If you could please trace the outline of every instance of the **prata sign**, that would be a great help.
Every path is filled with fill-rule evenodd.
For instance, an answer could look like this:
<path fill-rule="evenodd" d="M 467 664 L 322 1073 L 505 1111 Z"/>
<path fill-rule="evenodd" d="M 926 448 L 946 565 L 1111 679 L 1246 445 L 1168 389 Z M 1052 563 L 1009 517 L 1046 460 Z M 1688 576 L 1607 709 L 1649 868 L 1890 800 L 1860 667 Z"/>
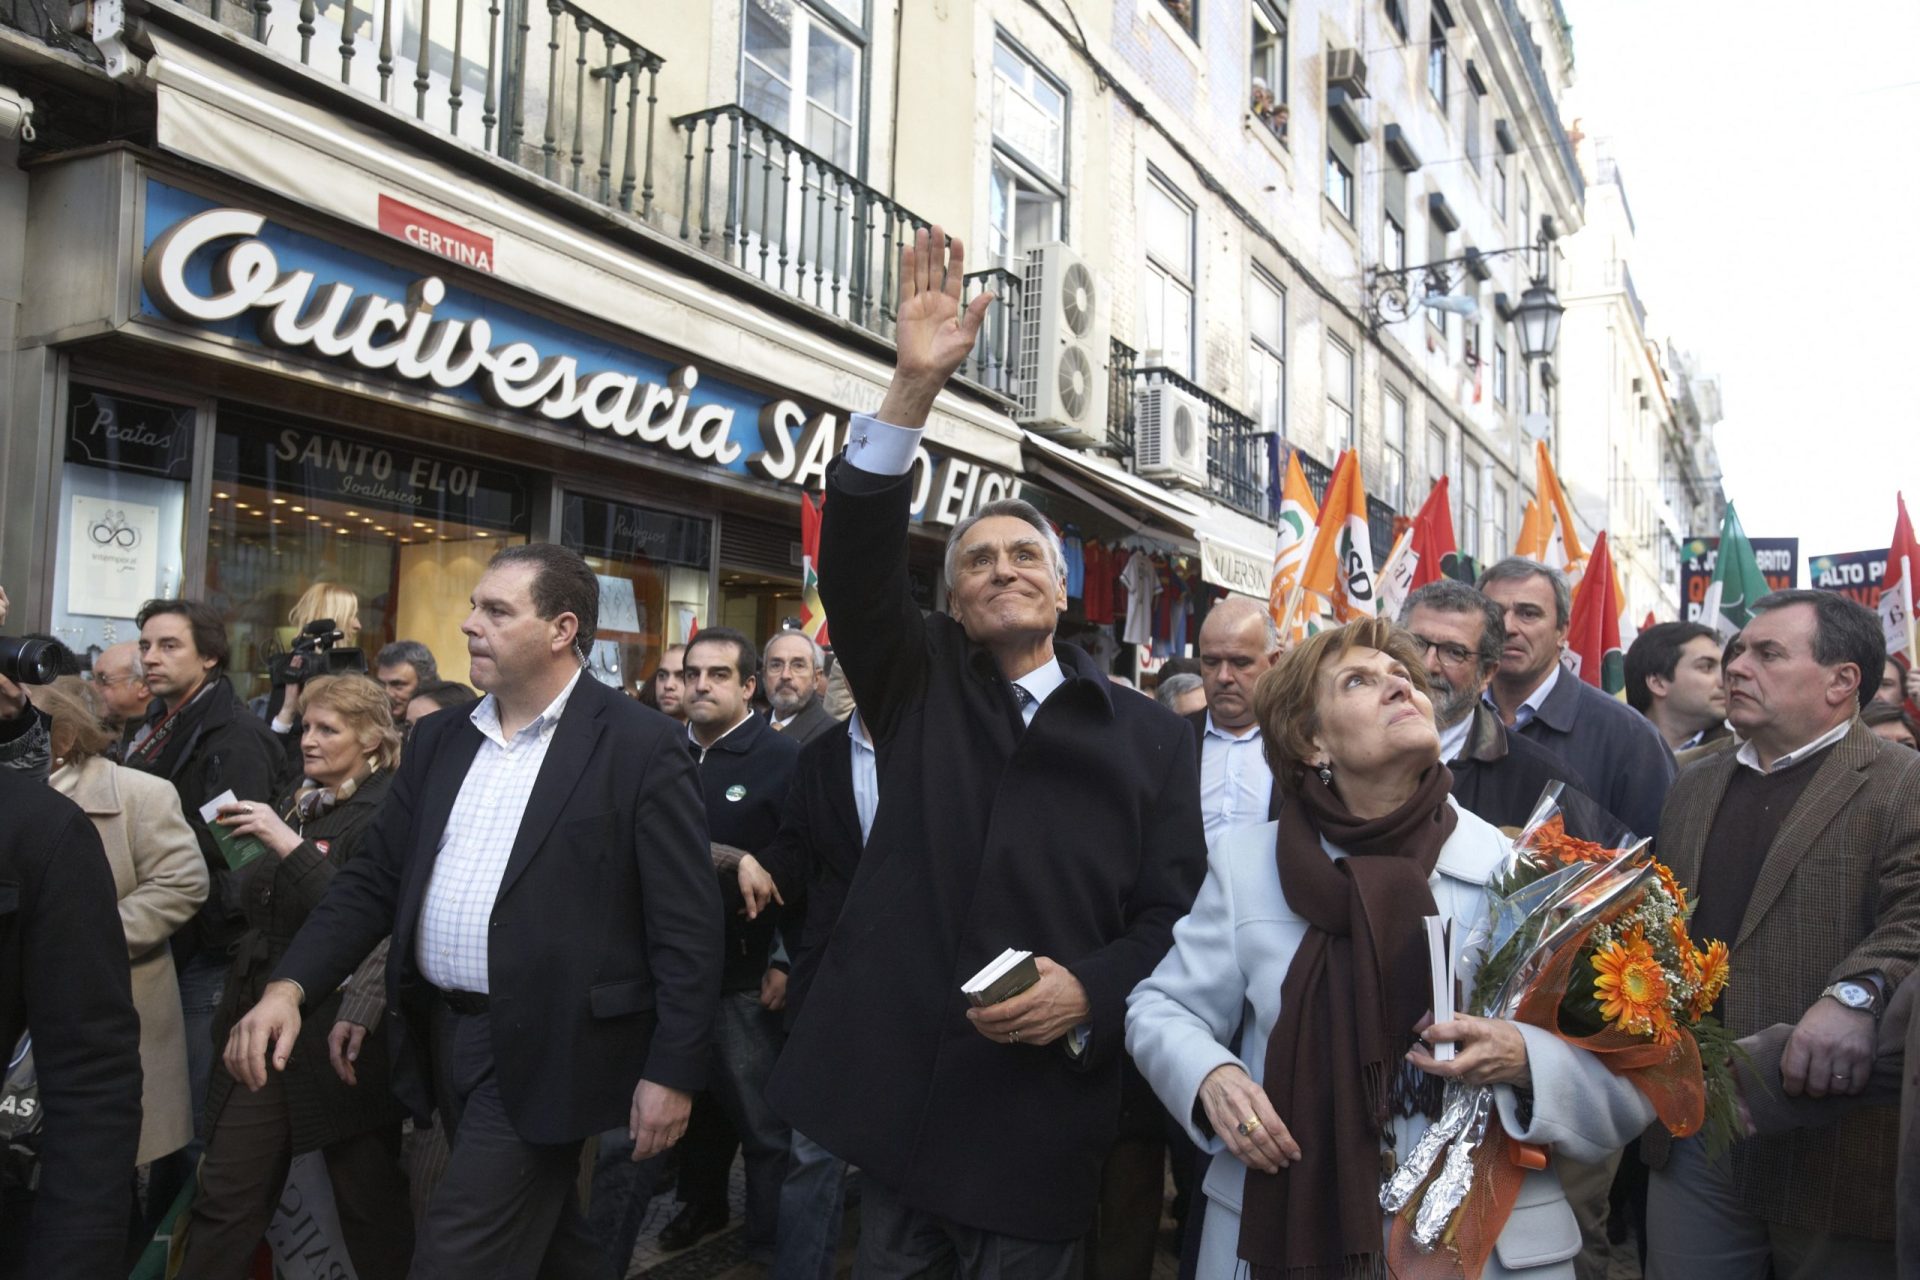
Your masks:
<path fill-rule="evenodd" d="M 173 321 L 307 355 L 560 425 L 643 444 L 738 473 L 802 487 L 819 487 L 832 454 L 843 444 L 847 424 L 836 412 L 813 415 L 790 398 L 771 402 L 723 381 L 705 381 L 694 363 L 675 367 L 452 288 L 439 277 L 409 277 L 398 269 L 271 223 L 258 212 L 220 207 L 151 179 L 146 193 L 149 236 L 142 272 L 146 305 Z M 1010 474 L 955 458 L 939 458 L 922 446 L 914 462 L 915 518 L 948 525 L 995 498 L 1018 495 L 1019 480 Z"/>

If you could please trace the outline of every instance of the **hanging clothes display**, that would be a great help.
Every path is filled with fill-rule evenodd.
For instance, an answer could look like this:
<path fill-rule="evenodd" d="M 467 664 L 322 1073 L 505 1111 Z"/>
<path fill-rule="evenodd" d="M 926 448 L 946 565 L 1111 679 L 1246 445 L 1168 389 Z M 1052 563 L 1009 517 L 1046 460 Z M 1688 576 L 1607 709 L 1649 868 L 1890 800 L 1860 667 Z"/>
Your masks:
<path fill-rule="evenodd" d="M 1070 524 L 1063 530 L 1062 545 L 1067 595 L 1071 598 L 1083 598 L 1085 590 L 1085 563 L 1083 543 L 1076 527 Z"/>
<path fill-rule="evenodd" d="M 1127 590 L 1128 598 L 1122 640 L 1128 644 L 1150 645 L 1153 637 L 1152 605 L 1160 592 L 1159 577 L 1152 558 L 1143 550 L 1136 549 L 1126 561 L 1119 578 Z"/>

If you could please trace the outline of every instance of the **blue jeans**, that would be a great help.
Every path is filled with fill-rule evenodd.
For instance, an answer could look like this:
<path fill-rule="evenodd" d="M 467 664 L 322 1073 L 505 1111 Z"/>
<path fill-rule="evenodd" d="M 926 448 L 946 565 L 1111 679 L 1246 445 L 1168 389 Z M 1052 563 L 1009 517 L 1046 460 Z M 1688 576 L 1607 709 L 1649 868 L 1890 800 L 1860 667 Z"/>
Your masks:
<path fill-rule="evenodd" d="M 775 1243 L 781 1190 L 786 1174 L 790 1131 L 766 1101 L 766 1087 L 784 1038 L 780 1016 L 761 1007 L 757 990 L 722 994 L 714 1024 L 715 1062 L 709 1089 L 739 1135 L 745 1159 L 746 1189 L 745 1238 L 750 1259 L 771 1262 Z"/>
<path fill-rule="evenodd" d="M 202 1139 L 204 1112 L 214 1064 L 223 1046 L 213 1044 L 213 1021 L 229 972 L 230 958 L 222 951 L 200 951 L 177 970 L 182 1005 L 195 1136 L 184 1150 L 189 1169 L 196 1167 L 205 1149 Z"/>
<path fill-rule="evenodd" d="M 600 1134 L 587 1213 L 587 1233 L 597 1241 L 615 1267 L 614 1276 L 625 1277 L 637 1244 L 637 1239 L 662 1168 L 673 1156 L 667 1151 L 638 1162 L 632 1159 L 634 1143 L 625 1125 Z"/>
<path fill-rule="evenodd" d="M 768 1280 L 833 1280 L 844 1211 L 843 1187 L 847 1164 L 797 1130 L 792 1130 L 787 1173 L 780 1191 L 776 1256 Z"/>

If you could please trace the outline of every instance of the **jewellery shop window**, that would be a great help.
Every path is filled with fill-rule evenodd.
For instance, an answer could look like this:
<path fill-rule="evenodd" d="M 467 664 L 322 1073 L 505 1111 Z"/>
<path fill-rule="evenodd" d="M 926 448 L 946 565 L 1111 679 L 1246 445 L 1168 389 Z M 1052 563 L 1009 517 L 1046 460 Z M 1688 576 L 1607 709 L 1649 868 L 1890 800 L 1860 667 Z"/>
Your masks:
<path fill-rule="evenodd" d="M 192 408 L 77 383 L 69 391 L 68 426 L 59 505 L 60 521 L 53 586 L 52 634 L 89 662 L 100 649 L 138 637 L 134 619 L 147 599 L 178 594 L 184 577 L 185 519 L 192 466 L 195 414 Z"/>
<path fill-rule="evenodd" d="M 562 544 L 582 553 L 599 580 L 601 589 L 597 635 L 589 660 L 591 673 L 604 683 L 634 693 L 653 673 L 666 646 L 683 643 L 706 617 L 713 542 L 710 520 L 567 492 L 562 509 Z"/>
<path fill-rule="evenodd" d="M 315 425 L 222 410 L 216 439 L 209 523 L 207 597 L 227 618 L 236 687 L 248 698 L 268 692 L 268 660 L 288 651 L 302 628 L 329 616 L 342 634 L 335 648 L 360 650 L 369 671 L 380 647 L 398 638 L 423 642 L 435 656 L 441 678 L 469 683 L 466 641 L 459 628 L 470 609 L 470 592 L 495 550 L 528 540 L 528 497 L 523 477 L 496 463 L 419 452 Z M 330 660 L 333 670 L 352 664 L 349 658 Z"/>

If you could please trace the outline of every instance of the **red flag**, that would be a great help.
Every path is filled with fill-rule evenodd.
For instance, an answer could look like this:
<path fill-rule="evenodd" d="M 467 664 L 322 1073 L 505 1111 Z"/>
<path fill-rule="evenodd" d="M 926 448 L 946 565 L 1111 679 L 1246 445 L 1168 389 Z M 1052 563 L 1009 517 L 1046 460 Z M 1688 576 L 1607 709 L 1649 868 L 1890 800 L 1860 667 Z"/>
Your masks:
<path fill-rule="evenodd" d="M 801 517 L 802 567 L 802 631 L 823 647 L 830 646 L 826 612 L 818 592 L 818 572 L 821 517 L 824 507 L 824 495 L 817 505 L 811 494 L 803 492 Z"/>
<path fill-rule="evenodd" d="M 1620 697 L 1625 688 L 1624 659 L 1620 633 L 1621 607 L 1605 531 L 1597 534 L 1585 571 L 1573 595 L 1568 641 L 1570 665 L 1581 679 L 1607 693 Z"/>
<path fill-rule="evenodd" d="M 1457 556 L 1458 550 L 1454 532 L 1448 495 L 1449 479 L 1443 475 L 1435 483 L 1413 523 L 1412 548 L 1417 555 L 1411 587 L 1415 589 L 1446 576 L 1445 558 Z"/>
<path fill-rule="evenodd" d="M 1655 613 L 1650 610 L 1646 615 L 1639 629 L 1643 632 L 1649 630 L 1658 624 L 1658 620 Z"/>
<path fill-rule="evenodd" d="M 1915 648 L 1914 598 L 1916 594 L 1912 575 L 1920 572 L 1920 549 L 1902 494 L 1897 494 L 1897 520 L 1880 589 L 1879 604 L 1888 652 L 1901 654 L 1912 662 Z"/>

